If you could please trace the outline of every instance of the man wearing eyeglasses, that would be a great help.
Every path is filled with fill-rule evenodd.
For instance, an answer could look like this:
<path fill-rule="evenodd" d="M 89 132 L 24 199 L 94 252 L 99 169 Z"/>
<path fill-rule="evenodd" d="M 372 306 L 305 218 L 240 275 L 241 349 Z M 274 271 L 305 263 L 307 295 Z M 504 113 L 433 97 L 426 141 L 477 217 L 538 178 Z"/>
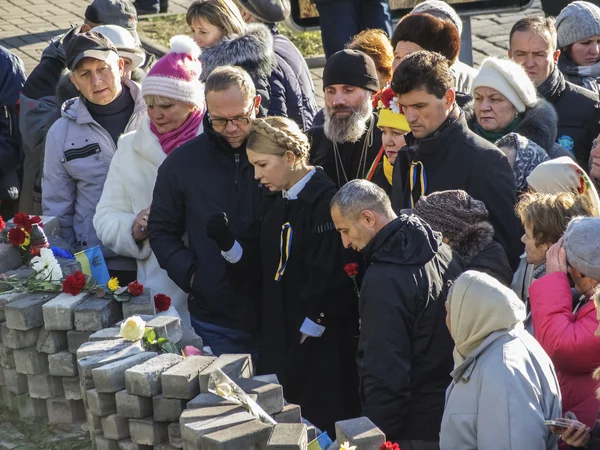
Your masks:
<path fill-rule="evenodd" d="M 160 265 L 180 288 L 189 293 L 188 302 L 193 327 L 216 356 L 225 353 L 249 353 L 257 357 L 260 308 L 260 287 L 256 282 L 261 276 L 239 271 L 234 265 L 241 257 L 240 249 L 234 245 L 234 239 L 244 243 L 244 251 L 250 251 L 258 245 L 260 218 L 266 211 L 272 197 L 254 178 L 254 173 L 246 154 L 246 141 L 252 129 L 252 121 L 258 113 L 261 100 L 248 73 L 238 67 L 224 66 L 212 71 L 205 83 L 207 114 L 204 120 L 204 132 L 172 152 L 159 169 L 149 219 L 149 237 L 151 245 Z M 255 267 L 261 266 L 257 257 Z"/>

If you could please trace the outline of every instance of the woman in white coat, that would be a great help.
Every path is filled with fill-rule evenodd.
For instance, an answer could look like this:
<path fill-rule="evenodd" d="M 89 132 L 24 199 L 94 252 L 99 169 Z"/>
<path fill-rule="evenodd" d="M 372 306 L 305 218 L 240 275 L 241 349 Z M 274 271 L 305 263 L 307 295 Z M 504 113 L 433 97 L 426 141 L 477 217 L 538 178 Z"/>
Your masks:
<path fill-rule="evenodd" d="M 202 68 L 199 58 L 200 50 L 190 37 L 176 36 L 171 39 L 171 51 L 155 64 L 142 83 L 142 93 L 147 104 L 148 116 L 136 131 L 121 136 L 118 143 L 118 150 L 113 158 L 93 222 L 99 239 L 109 248 L 120 255 L 137 259 L 137 280 L 157 294 L 161 293 L 169 296 L 185 327 L 191 329 L 186 293 L 177 286 L 160 267 L 148 240 L 147 220 L 158 169 L 161 164 L 176 147 L 192 139 L 203 131 L 202 123 L 205 110 L 203 85 L 199 80 Z"/>

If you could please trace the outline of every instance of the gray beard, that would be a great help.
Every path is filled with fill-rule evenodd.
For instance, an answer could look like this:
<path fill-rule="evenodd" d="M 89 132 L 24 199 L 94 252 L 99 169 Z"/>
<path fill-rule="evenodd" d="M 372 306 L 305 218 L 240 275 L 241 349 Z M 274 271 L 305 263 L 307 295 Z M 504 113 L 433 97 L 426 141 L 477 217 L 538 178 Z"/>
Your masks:
<path fill-rule="evenodd" d="M 357 110 L 352 109 L 352 114 L 347 117 L 338 117 L 333 115 L 333 113 L 342 110 L 349 110 L 350 108 L 346 107 L 342 108 L 330 107 L 325 106 L 325 114 L 324 131 L 327 138 L 333 142 L 340 144 L 343 143 L 353 143 L 358 141 L 367 132 L 367 123 L 372 116 L 373 108 L 369 97 Z"/>

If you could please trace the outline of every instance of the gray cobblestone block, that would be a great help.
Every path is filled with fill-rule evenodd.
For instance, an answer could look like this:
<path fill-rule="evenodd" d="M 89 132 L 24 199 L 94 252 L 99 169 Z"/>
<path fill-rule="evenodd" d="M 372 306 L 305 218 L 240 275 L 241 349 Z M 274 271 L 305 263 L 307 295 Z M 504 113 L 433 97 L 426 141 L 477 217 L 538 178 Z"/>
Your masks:
<path fill-rule="evenodd" d="M 256 448 L 265 448 L 273 427 L 255 420 L 254 421 L 238 425 L 205 435 L 201 439 L 201 443 L 203 450 L 234 450 Z"/>
<path fill-rule="evenodd" d="M 107 340 L 90 342 L 86 342 L 79 347 L 76 353 L 78 359 L 108 352 L 115 352 L 120 350 L 130 345 L 132 343 L 122 338 L 117 340 Z"/>
<path fill-rule="evenodd" d="M 129 439 L 126 439 L 118 441 L 118 444 L 119 450 L 153 450 L 153 447 L 151 446 L 146 445 L 142 445 L 135 443 Z"/>
<path fill-rule="evenodd" d="M 140 341 L 137 342 L 128 342 L 124 347 L 120 347 L 106 352 L 84 357 L 78 360 L 78 365 L 79 373 L 82 385 L 87 389 L 88 389 L 94 386 L 92 374 L 93 369 L 134 355 L 145 351 Z"/>
<path fill-rule="evenodd" d="M 19 349 L 31 346 L 36 344 L 41 328 L 36 328 L 25 331 L 10 329 L 4 322 L 0 327 L 0 332 L 3 345 L 12 349 Z"/>
<path fill-rule="evenodd" d="M 168 369 L 184 359 L 182 356 L 173 354 L 162 354 L 127 370 L 125 374 L 125 379 L 127 392 L 131 394 L 148 397 L 153 397 L 162 392 L 161 373 Z"/>
<path fill-rule="evenodd" d="M 160 444 L 159 443 L 156 447 L 155 445 L 155 450 L 175 450 L 178 448 L 173 446 L 168 442 L 165 442 Z"/>
<path fill-rule="evenodd" d="M 49 372 L 52 376 L 70 377 L 77 376 L 78 372 L 77 360 L 75 355 L 66 350 L 53 354 L 47 355 Z"/>
<path fill-rule="evenodd" d="M 114 394 L 99 393 L 94 389 L 90 389 L 86 391 L 87 404 L 89 411 L 93 414 L 100 417 L 109 415 L 117 412 L 116 401 Z"/>
<path fill-rule="evenodd" d="M 124 359 L 92 369 L 92 375 L 96 390 L 102 393 L 114 393 L 125 389 L 125 374 L 126 370 L 158 356 L 156 352 L 142 352 Z"/>
<path fill-rule="evenodd" d="M 311 425 L 307 427 L 307 430 L 308 442 L 312 442 L 313 441 L 317 438 L 317 434 L 316 427 Z"/>
<path fill-rule="evenodd" d="M 0 386 L 4 386 L 5 384 L 4 378 L 4 374 L 3 370 L 0 370 Z"/>
<path fill-rule="evenodd" d="M 339 443 L 347 442 L 359 448 L 378 448 L 385 443 L 385 435 L 371 420 L 365 417 L 341 421 L 335 423 L 336 439 Z"/>
<path fill-rule="evenodd" d="M 200 440 L 203 435 L 207 434 L 230 427 L 255 420 L 252 415 L 242 408 L 238 408 L 229 412 L 202 419 L 197 416 L 193 420 L 191 414 L 187 414 L 189 410 L 184 411 L 180 419 L 180 430 L 185 447 L 192 449 L 197 448 L 201 448 L 201 442 Z"/>
<path fill-rule="evenodd" d="M 176 422 L 168 424 L 168 433 L 169 441 L 170 445 L 176 448 L 183 448 L 183 441 L 181 433 L 181 427 L 179 422 Z"/>
<path fill-rule="evenodd" d="M 22 394 L 27 392 L 28 390 L 27 376 L 19 373 L 14 369 L 3 369 L 4 378 L 5 386 L 6 390 L 14 394 Z"/>
<path fill-rule="evenodd" d="M 0 367 L 8 369 L 13 369 L 16 367 L 14 359 L 14 355 L 13 350 L 3 345 L 0 345 Z"/>
<path fill-rule="evenodd" d="M 92 296 L 88 293 L 83 292 L 74 296 L 67 293 L 62 293 L 42 306 L 43 314 L 45 328 L 49 330 L 63 330 L 68 331 L 74 329 L 74 309 L 78 306 Z"/>
<path fill-rule="evenodd" d="M 20 252 L 18 248 L 9 243 L 0 243 L 0 273 L 4 273 L 8 271 L 13 270 L 17 268 L 21 265 L 21 257 Z"/>
<path fill-rule="evenodd" d="M 112 327 L 108 328 L 105 328 L 101 330 L 97 331 L 93 333 L 89 336 L 89 342 L 98 341 L 110 340 L 119 339 L 123 339 L 120 335 L 120 327 Z"/>
<path fill-rule="evenodd" d="M 182 338 L 182 329 L 181 320 L 177 317 L 159 316 L 152 319 L 146 323 L 146 327 L 153 328 L 157 338 L 165 338 L 176 345 Z"/>
<path fill-rule="evenodd" d="M 143 293 L 139 296 L 130 298 L 130 301 L 122 303 L 123 318 L 127 318 L 136 315 L 147 315 L 154 316 L 156 313 L 152 290 L 148 288 L 145 288 Z"/>
<path fill-rule="evenodd" d="M 233 402 L 229 401 L 217 395 L 210 393 L 200 394 L 195 397 L 187 403 L 187 409 L 194 409 L 207 407 L 220 406 L 238 406 Z M 255 401 L 256 399 L 255 397 L 251 396 Z"/>
<path fill-rule="evenodd" d="M 102 429 L 105 438 L 117 440 L 128 438 L 130 436 L 129 425 L 129 419 L 121 417 L 116 414 L 112 414 L 101 418 Z"/>
<path fill-rule="evenodd" d="M 18 402 L 19 417 L 24 418 L 47 418 L 47 408 L 46 401 L 42 399 L 33 398 L 26 394 L 21 394 L 17 396 Z"/>
<path fill-rule="evenodd" d="M 304 424 L 297 423 L 299 424 L 277 424 L 273 429 L 270 437 L 267 443 L 267 450 L 307 450 L 308 441 L 307 432 L 307 426 Z"/>
<path fill-rule="evenodd" d="M 182 399 L 165 398 L 161 393 L 153 398 L 154 420 L 160 422 L 174 422 L 178 420 L 186 406 L 186 401 Z"/>
<path fill-rule="evenodd" d="M 80 380 L 78 376 L 73 377 L 61 377 L 65 398 L 68 400 L 83 400 L 83 396 L 80 383 Z"/>
<path fill-rule="evenodd" d="M 291 404 L 286 404 L 281 412 L 271 414 L 271 417 L 278 423 L 285 424 L 283 423 L 290 424 L 301 423 L 302 419 L 301 414 L 301 408 L 299 405 Z"/>
<path fill-rule="evenodd" d="M 67 336 L 68 348 L 69 352 L 76 354 L 76 353 L 80 346 L 89 341 L 90 336 L 93 332 L 83 332 L 72 330 L 67 332 Z"/>
<path fill-rule="evenodd" d="M 153 414 L 153 402 L 151 398 L 128 394 L 126 390 L 122 390 L 115 394 L 117 412 L 121 417 L 142 419 Z"/>
<path fill-rule="evenodd" d="M 42 312 L 42 306 L 57 295 L 54 294 L 44 293 L 35 293 L 14 301 L 8 304 L 4 307 L 5 313 L 6 323 L 9 328 L 24 331 L 43 326 L 44 322 Z"/>
<path fill-rule="evenodd" d="M 182 361 L 164 372 L 161 376 L 162 382 L 162 391 L 164 396 L 168 398 L 191 399 L 199 394 L 200 390 L 199 381 L 199 373 L 211 364 L 216 359 L 215 357 L 201 356 L 194 355 L 187 357 Z"/>
<path fill-rule="evenodd" d="M 110 439 L 101 434 L 98 434 L 94 436 L 96 446 L 96 450 L 117 450 L 119 449 L 117 440 Z"/>
<path fill-rule="evenodd" d="M 36 345 L 37 351 L 42 353 L 53 354 L 57 353 L 68 348 L 67 333 L 63 331 L 53 331 L 42 328 L 40 331 Z"/>
<path fill-rule="evenodd" d="M 144 445 L 151 445 L 155 446 L 161 443 L 168 441 L 167 423 L 156 422 L 150 418 L 143 419 L 130 419 L 129 424 L 131 436 L 131 440 L 136 443 Z"/>
<path fill-rule="evenodd" d="M 31 293 L 24 291 L 26 292 L 20 292 L 9 291 L 0 293 L 0 322 L 5 322 L 5 306 L 14 301 L 29 295 Z M 1 258 L 1 251 L 0 256 Z"/>
<path fill-rule="evenodd" d="M 86 410 L 86 419 L 90 432 L 102 432 L 102 428 L 101 417 L 97 416 L 93 414 L 88 410 Z"/>
<path fill-rule="evenodd" d="M 18 411 L 18 398 L 17 398 L 19 394 L 12 392 L 7 388 L 3 386 L 2 390 L 4 402 L 8 407 L 10 411 Z"/>
<path fill-rule="evenodd" d="M 48 373 L 48 355 L 43 353 L 38 353 L 35 345 L 22 349 L 14 350 L 15 363 L 17 372 L 28 375 L 43 374 Z"/>
<path fill-rule="evenodd" d="M 63 383 L 61 378 L 47 375 L 28 375 L 27 377 L 29 394 L 32 398 L 41 399 L 46 399 L 58 397 L 64 395 Z"/>
<path fill-rule="evenodd" d="M 245 392 L 249 394 L 255 394 L 257 397 L 256 401 L 263 410 L 268 414 L 274 414 L 282 411 L 284 407 L 283 389 L 281 385 L 272 383 L 266 383 L 258 380 L 241 378 L 233 380 Z"/>
<path fill-rule="evenodd" d="M 112 325 L 121 319 L 122 315 L 121 305 L 113 299 L 90 298 L 75 308 L 74 313 L 74 323 L 76 331 L 99 331 Z"/>
<path fill-rule="evenodd" d="M 201 372 L 199 376 L 200 390 L 201 393 L 208 393 L 208 382 L 211 373 L 218 368 L 222 370 L 228 377 L 233 379 L 238 378 L 252 378 L 253 374 L 253 368 L 250 356 L 249 354 L 225 354 L 220 356 L 209 366 Z"/>
<path fill-rule="evenodd" d="M 63 397 L 58 397 L 51 399 L 47 399 L 48 419 L 49 423 L 74 423 L 85 418 L 85 413 L 83 401 L 67 400 Z"/>

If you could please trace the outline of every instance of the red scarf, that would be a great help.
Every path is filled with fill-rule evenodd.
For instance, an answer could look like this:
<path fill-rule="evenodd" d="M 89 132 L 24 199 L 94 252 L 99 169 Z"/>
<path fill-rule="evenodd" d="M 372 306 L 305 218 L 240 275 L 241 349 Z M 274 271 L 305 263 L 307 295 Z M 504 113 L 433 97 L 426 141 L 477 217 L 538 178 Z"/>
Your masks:
<path fill-rule="evenodd" d="M 164 152 L 168 155 L 177 147 L 187 142 L 195 137 L 202 122 L 205 110 L 195 109 L 178 129 L 162 134 L 158 130 L 152 121 L 150 125 L 151 130 L 157 137 Z"/>

